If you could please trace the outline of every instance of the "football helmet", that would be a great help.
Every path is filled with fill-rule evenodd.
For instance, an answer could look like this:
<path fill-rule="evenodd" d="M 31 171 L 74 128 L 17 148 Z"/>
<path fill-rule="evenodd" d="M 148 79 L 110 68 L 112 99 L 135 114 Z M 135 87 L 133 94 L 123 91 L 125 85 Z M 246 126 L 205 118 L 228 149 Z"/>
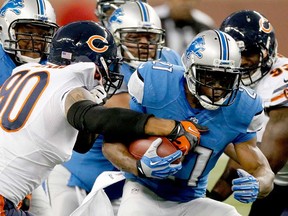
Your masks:
<path fill-rule="evenodd" d="M 58 25 L 56 23 L 56 18 L 54 10 L 51 5 L 49 1 L 45 0 L 6 0 L 0 10 L 0 37 L 1 43 L 5 52 L 9 53 L 15 56 L 15 60 L 20 63 L 31 62 L 39 62 L 41 57 L 45 58 L 49 51 L 49 47 L 52 37 L 57 29 L 58 29 Z M 36 29 L 42 29 L 40 33 L 34 32 L 27 27 L 25 29 L 25 26 L 33 26 L 38 28 Z M 32 53 L 37 53 L 37 58 L 29 57 L 24 54 L 25 52 Z M 24 32 L 20 32 L 19 27 L 24 25 Z M 26 45 L 24 47 L 20 46 L 23 41 Z M 39 47 L 39 44 L 43 44 Z"/>
<path fill-rule="evenodd" d="M 246 86 L 252 86 L 260 80 L 264 76 L 268 73 L 276 59 L 277 51 L 277 41 L 276 41 L 274 29 L 270 22 L 263 15 L 256 11 L 250 10 L 241 10 L 233 13 L 224 20 L 221 25 L 220 30 L 224 31 L 233 37 L 237 42 L 243 56 L 248 56 L 259 55 L 259 61 L 254 65 L 247 67 L 243 68 L 242 83 Z"/>
<path fill-rule="evenodd" d="M 205 109 L 214 110 L 222 106 L 227 106 L 233 103 L 239 88 L 241 77 L 240 69 L 241 59 L 241 54 L 236 42 L 232 37 L 225 33 L 218 30 L 207 30 L 196 35 L 182 56 L 182 60 L 185 70 L 184 76 L 186 80 L 189 91 L 198 99 L 200 103 Z M 209 95 L 205 89 L 209 91 Z"/>
<path fill-rule="evenodd" d="M 119 64 L 117 56 L 117 46 L 111 33 L 107 29 L 92 21 L 77 21 L 68 24 L 58 29 L 53 38 L 50 48 L 50 53 L 48 57 L 48 61 L 54 64 L 61 65 L 68 65 L 77 62 L 93 62 L 97 65 L 97 69 L 102 78 L 105 90 L 109 95 L 110 98 L 121 85 L 123 80 L 123 76 L 119 74 L 118 65 Z"/>
<path fill-rule="evenodd" d="M 119 50 L 118 54 L 120 53 L 122 58 L 124 62 L 128 63 L 130 66 L 135 67 L 139 66 L 140 64 L 149 60 L 158 60 L 160 57 L 161 51 L 165 42 L 165 32 L 162 28 L 160 19 L 155 10 L 149 5 L 140 1 L 133 2 L 128 2 L 122 5 L 117 9 L 113 12 L 108 21 L 108 27 L 113 35 L 118 46 Z"/>
<path fill-rule="evenodd" d="M 124 4 L 127 2 L 135 2 L 135 0 L 96 0 L 96 5 L 95 14 L 103 25 L 106 27 L 107 27 L 108 19 L 109 17 L 112 13 L 115 10 L 123 4 Z M 148 2 L 145 0 L 141 1 L 144 2 Z"/>

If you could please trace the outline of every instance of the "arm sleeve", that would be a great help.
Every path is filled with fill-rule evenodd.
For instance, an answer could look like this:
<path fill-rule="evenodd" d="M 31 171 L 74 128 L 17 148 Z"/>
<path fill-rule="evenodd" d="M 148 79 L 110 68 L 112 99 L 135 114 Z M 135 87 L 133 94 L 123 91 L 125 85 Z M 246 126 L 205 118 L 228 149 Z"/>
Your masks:
<path fill-rule="evenodd" d="M 102 106 L 99 106 L 93 102 L 88 100 L 80 101 L 72 105 L 67 114 L 67 120 L 72 126 L 80 131 L 86 131 L 90 133 L 95 133 L 104 135 L 105 142 L 127 142 L 134 139 L 138 138 L 142 138 L 146 136 L 145 129 L 145 125 L 148 119 L 154 115 L 149 114 L 145 114 L 134 111 L 128 109 L 118 108 L 106 108 Z"/>

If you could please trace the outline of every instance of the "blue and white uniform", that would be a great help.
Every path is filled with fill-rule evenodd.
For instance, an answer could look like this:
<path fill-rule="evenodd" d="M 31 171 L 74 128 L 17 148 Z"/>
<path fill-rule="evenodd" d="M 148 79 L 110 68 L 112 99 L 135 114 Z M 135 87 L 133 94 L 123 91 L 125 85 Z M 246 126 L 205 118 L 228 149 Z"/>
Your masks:
<path fill-rule="evenodd" d="M 179 120 L 191 120 L 199 124 L 209 127 L 209 132 L 202 134 L 199 146 L 196 147 L 195 151 L 188 154 L 182 163 L 183 167 L 176 175 L 171 178 L 162 180 L 146 178 L 139 178 L 131 174 L 127 174 L 126 178 L 140 183 L 148 188 L 159 196 L 167 200 L 179 202 L 187 202 L 205 196 L 209 172 L 212 170 L 225 148 L 230 143 L 241 143 L 250 140 L 256 136 L 255 129 L 258 129 L 258 123 L 253 121 L 257 116 L 261 114 L 263 110 L 260 98 L 251 90 L 240 88 L 233 105 L 220 107 L 215 110 L 199 109 L 191 108 L 186 98 L 184 86 L 186 81 L 183 75 L 185 70 L 182 67 L 160 62 L 148 62 L 139 66 L 137 72 L 132 75 L 128 84 L 129 92 L 133 97 L 130 104 L 131 109 L 147 113 L 151 113 L 158 117 L 175 119 Z"/>

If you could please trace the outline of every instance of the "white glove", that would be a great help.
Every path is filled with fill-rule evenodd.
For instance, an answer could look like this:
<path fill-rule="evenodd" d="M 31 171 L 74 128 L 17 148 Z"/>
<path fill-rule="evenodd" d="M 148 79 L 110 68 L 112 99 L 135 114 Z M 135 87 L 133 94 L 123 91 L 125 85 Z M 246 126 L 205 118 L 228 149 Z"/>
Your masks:
<path fill-rule="evenodd" d="M 107 94 L 102 85 L 98 85 L 89 92 L 95 97 L 95 102 L 100 105 L 102 105 L 106 103 L 107 99 Z"/>

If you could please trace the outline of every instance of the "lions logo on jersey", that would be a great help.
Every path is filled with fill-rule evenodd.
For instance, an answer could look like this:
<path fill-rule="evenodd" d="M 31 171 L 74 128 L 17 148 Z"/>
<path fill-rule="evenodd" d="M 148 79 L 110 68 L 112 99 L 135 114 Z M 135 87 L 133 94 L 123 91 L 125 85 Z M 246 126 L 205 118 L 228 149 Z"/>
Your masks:
<path fill-rule="evenodd" d="M 0 16 L 4 17 L 7 10 L 11 10 L 13 12 L 17 15 L 19 15 L 21 11 L 20 10 L 19 8 L 23 8 L 24 7 L 23 0 L 12 0 L 8 1 L 1 9 L 0 12 Z"/>

